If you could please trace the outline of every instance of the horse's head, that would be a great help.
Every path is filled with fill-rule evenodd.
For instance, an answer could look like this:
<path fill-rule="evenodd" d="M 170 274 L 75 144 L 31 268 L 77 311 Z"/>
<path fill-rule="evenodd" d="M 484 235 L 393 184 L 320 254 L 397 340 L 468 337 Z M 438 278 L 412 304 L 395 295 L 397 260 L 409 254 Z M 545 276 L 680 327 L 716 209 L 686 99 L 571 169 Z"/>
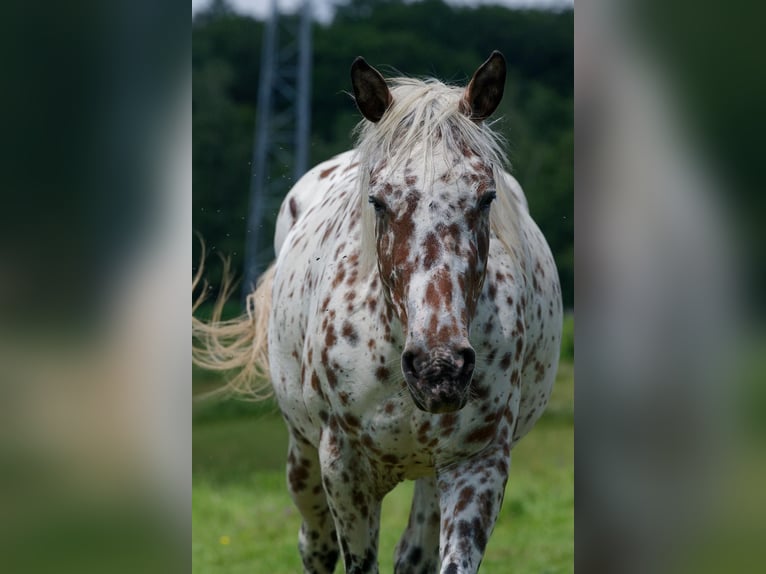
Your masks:
<path fill-rule="evenodd" d="M 359 152 L 366 155 L 363 192 L 369 202 L 368 217 L 374 220 L 375 252 L 385 298 L 402 324 L 406 339 L 400 365 L 413 400 L 421 410 L 437 413 L 459 410 L 466 404 L 477 357 L 468 337 L 486 272 L 490 235 L 489 211 L 495 195 L 494 164 L 497 160 L 493 139 L 489 144 L 482 123 L 501 102 L 505 78 L 505 62 L 500 52 L 496 52 L 478 69 L 464 90 L 428 83 L 404 80 L 391 90 L 379 73 L 359 57 L 352 66 L 352 80 L 358 108 L 371 123 L 364 129 Z"/>

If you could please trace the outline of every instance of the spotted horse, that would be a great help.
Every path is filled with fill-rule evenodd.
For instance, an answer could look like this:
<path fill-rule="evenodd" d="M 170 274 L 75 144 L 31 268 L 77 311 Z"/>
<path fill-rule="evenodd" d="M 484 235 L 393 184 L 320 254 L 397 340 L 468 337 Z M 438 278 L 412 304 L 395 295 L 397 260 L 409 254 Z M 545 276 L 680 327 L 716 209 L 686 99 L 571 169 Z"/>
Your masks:
<path fill-rule="evenodd" d="M 381 499 L 401 481 L 415 480 L 410 519 L 395 551 L 395 573 L 473 574 L 478 569 L 503 500 L 513 446 L 530 430 L 546 406 L 557 370 L 562 312 L 557 272 L 548 244 L 531 218 L 520 185 L 506 172 L 501 140 L 487 121 L 502 99 L 506 73 L 504 57 L 496 51 L 479 67 L 466 87 L 451 87 L 432 79 L 384 78 L 361 57 L 352 62 L 351 77 L 356 104 L 364 118 L 357 128 L 357 147 L 313 168 L 289 191 L 279 213 L 275 237 L 276 259 L 250 300 L 254 308 L 267 309 L 268 328 L 251 313 L 240 322 L 197 324 L 200 333 L 207 329 L 208 365 L 233 364 L 239 351 L 246 374 L 265 367 L 265 350 L 252 341 L 267 331 L 268 361 L 274 394 L 289 429 L 287 485 L 302 518 L 298 544 L 305 573 L 332 574 L 340 556 L 348 574 L 376 573 Z M 238 344 L 221 340 L 239 328 L 241 339 Z"/>

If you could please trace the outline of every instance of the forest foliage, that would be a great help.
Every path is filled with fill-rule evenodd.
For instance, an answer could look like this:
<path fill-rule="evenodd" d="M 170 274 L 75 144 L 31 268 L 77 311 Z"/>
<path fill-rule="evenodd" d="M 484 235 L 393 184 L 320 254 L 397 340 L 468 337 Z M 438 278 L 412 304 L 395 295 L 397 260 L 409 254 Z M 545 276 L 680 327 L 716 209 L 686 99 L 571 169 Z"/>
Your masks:
<path fill-rule="evenodd" d="M 331 22 L 313 24 L 313 58 L 310 166 L 352 147 L 351 131 L 360 118 L 350 96 L 349 67 L 355 56 L 362 55 L 386 75 L 434 76 L 449 83 L 463 84 L 495 48 L 504 53 L 509 67 L 505 96 L 496 115 L 501 118 L 497 125 L 507 140 L 511 171 L 526 191 L 531 212 L 553 249 L 561 279 L 566 307 L 573 306 L 573 10 L 550 11 L 483 5 L 473 7 L 453 6 L 439 0 L 349 0 L 338 6 Z M 248 207 L 252 149 L 264 22 L 231 11 L 220 1 L 192 18 L 193 116 L 193 225 L 213 251 L 232 257 L 235 269 L 242 269 Z M 268 214 L 273 220 L 256 232 L 270 235 L 276 213 Z"/>

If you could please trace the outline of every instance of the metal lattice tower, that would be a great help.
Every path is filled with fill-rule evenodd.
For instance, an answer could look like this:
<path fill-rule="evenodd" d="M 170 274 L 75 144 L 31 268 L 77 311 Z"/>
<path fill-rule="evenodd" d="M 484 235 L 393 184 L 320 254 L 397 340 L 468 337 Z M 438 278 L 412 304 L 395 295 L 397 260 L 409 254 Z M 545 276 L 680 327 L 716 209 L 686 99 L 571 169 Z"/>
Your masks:
<path fill-rule="evenodd" d="M 272 0 L 270 16 L 266 26 L 262 49 L 250 190 L 250 203 L 247 226 L 243 291 L 243 299 L 253 290 L 258 277 L 273 258 L 272 235 L 263 232 L 265 220 L 277 212 L 283 198 L 294 182 L 304 174 L 307 168 L 310 130 L 311 56 L 311 1 L 304 0 L 297 14 L 288 16 L 280 15 L 277 0 Z"/>

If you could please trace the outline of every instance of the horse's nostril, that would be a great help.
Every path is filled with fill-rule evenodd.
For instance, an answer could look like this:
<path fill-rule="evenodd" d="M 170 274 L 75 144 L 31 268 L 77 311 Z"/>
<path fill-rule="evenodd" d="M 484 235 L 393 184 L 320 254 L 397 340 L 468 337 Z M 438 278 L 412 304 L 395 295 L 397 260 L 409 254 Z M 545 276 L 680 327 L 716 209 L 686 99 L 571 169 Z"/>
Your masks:
<path fill-rule="evenodd" d="M 473 349 L 468 347 L 459 352 L 462 358 L 462 365 L 460 371 L 461 376 L 466 378 L 470 378 L 473 372 L 475 365 L 475 353 Z"/>
<path fill-rule="evenodd" d="M 405 376 L 410 375 L 417 378 L 418 375 L 415 366 L 415 353 L 411 351 L 405 351 L 402 355 L 402 365 Z"/>

